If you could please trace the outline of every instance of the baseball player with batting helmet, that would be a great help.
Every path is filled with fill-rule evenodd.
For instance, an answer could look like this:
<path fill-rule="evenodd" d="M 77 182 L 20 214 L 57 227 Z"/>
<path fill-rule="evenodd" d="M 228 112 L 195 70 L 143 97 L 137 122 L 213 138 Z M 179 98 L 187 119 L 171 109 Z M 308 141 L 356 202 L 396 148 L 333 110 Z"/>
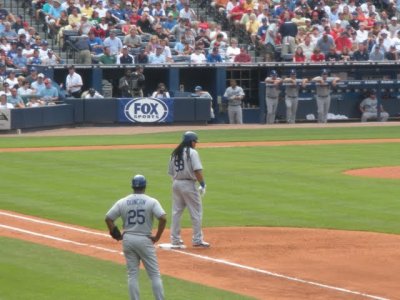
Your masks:
<path fill-rule="evenodd" d="M 173 183 L 172 187 L 173 193 L 171 236 L 171 243 L 173 248 L 177 248 L 184 247 L 181 237 L 181 216 L 186 206 L 191 217 L 193 233 L 192 240 L 193 247 L 201 247 L 205 248 L 210 247 L 210 244 L 204 241 L 202 229 L 202 218 L 203 212 L 201 195 L 204 195 L 206 191 L 206 186 L 203 175 L 203 167 L 198 153 L 195 148 L 198 141 L 198 137 L 196 133 L 191 131 L 186 131 L 183 136 L 182 141 L 174 150 L 170 158 L 168 173 L 173 179 Z M 199 182 L 199 187 L 196 189 L 196 182 Z"/>
<path fill-rule="evenodd" d="M 139 266 L 141 260 L 152 283 L 153 294 L 156 300 L 164 300 L 164 292 L 157 258 L 154 245 L 161 237 L 166 225 L 166 214 L 159 201 L 145 194 L 147 182 L 143 175 L 139 174 L 133 177 L 132 182 L 133 193 L 117 201 L 107 213 L 105 221 L 112 237 L 118 241 L 122 239 L 123 245 L 123 251 L 126 259 L 128 274 L 128 285 L 131 300 L 139 300 L 140 296 L 138 282 Z M 123 236 L 114 222 L 118 217 L 122 217 L 124 233 Z M 158 218 L 158 228 L 156 235 L 152 235 L 153 217 Z"/>

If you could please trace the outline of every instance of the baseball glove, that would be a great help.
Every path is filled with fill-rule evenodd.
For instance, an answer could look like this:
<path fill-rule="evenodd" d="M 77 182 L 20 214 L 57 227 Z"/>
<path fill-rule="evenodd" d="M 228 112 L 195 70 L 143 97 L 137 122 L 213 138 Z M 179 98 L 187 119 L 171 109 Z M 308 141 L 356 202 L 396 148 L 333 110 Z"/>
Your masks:
<path fill-rule="evenodd" d="M 122 240 L 122 235 L 118 227 L 116 225 L 111 232 L 110 230 L 110 234 L 115 240 L 119 241 Z"/>

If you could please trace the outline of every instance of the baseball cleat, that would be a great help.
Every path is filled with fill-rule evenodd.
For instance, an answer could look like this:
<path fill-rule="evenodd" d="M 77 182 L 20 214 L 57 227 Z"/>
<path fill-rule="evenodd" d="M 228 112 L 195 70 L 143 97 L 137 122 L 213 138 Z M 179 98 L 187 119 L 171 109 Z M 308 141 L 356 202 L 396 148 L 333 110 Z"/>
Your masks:
<path fill-rule="evenodd" d="M 193 247 L 204 248 L 209 248 L 210 246 L 210 244 L 204 241 L 202 241 L 199 243 L 193 244 Z"/>
<path fill-rule="evenodd" d="M 180 239 L 179 241 L 171 244 L 171 249 L 184 249 L 187 247 L 184 244 L 183 240 Z"/>

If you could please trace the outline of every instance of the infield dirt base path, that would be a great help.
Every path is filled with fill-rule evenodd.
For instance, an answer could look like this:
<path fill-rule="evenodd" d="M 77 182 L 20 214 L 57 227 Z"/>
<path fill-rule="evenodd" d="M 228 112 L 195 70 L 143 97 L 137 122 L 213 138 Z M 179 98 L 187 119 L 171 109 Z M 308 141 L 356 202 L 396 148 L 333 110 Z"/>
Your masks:
<path fill-rule="evenodd" d="M 184 250 L 157 250 L 162 274 L 226 290 L 260 299 L 382 299 L 400 299 L 399 285 L 400 279 L 400 236 L 374 233 L 316 229 L 270 228 L 248 227 L 244 228 L 204 228 L 205 236 L 212 245 L 211 249 L 197 249 L 190 247 Z M 107 232 L 95 230 L 0 210 L 0 236 L 15 238 L 123 264 L 125 263 L 121 250 L 121 244 L 111 239 Z M 155 128 L 97 128 L 63 129 L 26 133 L 27 136 L 114 134 L 135 134 L 149 132 L 174 131 L 183 131 L 188 129 L 176 126 Z M 199 144 L 200 147 L 269 146 L 347 143 L 376 143 L 387 142 L 400 143 L 397 139 L 381 140 L 372 140 L 260 142 L 249 144 Z M 0 152 L 21 151 L 75 151 L 117 148 L 143 149 L 147 148 L 172 147 L 176 145 L 130 145 L 126 146 L 63 147 L 49 148 L 0 149 Z M 399 167 L 394 167 L 389 169 L 357 170 L 348 171 L 348 175 L 374 176 L 394 179 L 400 174 Z M 266 128 L 262 125 L 237 127 L 229 125 L 208 127 L 201 126 L 189 128 L 193 130 L 204 129 Z M 191 241 L 191 230 L 183 230 L 183 237 L 187 244 Z M 166 230 L 160 243 L 168 243 L 169 232 Z M 392 174 L 386 177 L 379 172 L 388 172 Z M 312 127 L 305 124 L 297 127 Z M 361 126 L 372 126 L 370 123 Z"/>
<path fill-rule="evenodd" d="M 400 265 L 400 236 L 374 233 L 314 229 L 270 228 L 246 227 L 248 228 L 205 228 L 204 233 L 212 247 L 208 249 L 197 249 L 190 246 L 184 250 L 157 250 L 162 274 L 262 299 L 399 299 Z M 100 231 L 0 210 L 0 236 L 20 239 L 101 259 L 125 264 L 121 249 L 121 243 L 111 239 L 106 231 Z M 184 230 L 183 237 L 186 242 L 190 242 L 191 230 Z M 160 243 L 168 243 L 169 232 L 166 231 Z"/>

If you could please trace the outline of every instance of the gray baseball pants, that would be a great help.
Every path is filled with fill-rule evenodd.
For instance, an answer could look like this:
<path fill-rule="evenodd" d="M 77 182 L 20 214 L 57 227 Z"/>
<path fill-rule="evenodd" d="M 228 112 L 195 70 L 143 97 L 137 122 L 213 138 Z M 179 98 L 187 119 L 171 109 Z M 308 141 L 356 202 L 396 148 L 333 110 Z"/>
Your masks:
<path fill-rule="evenodd" d="M 378 120 L 378 113 L 372 112 L 364 112 L 362 115 L 361 122 L 367 122 L 368 119 L 377 119 L 378 121 L 385 122 L 388 120 L 389 116 L 390 115 L 386 112 L 382 112 L 380 113 L 380 117 Z"/>
<path fill-rule="evenodd" d="M 330 95 L 326 96 L 318 96 L 317 94 L 316 98 L 317 106 L 318 119 L 318 123 L 327 123 L 327 116 L 329 111 L 331 100 L 331 99 Z"/>
<path fill-rule="evenodd" d="M 140 260 L 142 262 L 151 281 L 154 298 L 157 300 L 164 300 L 164 292 L 158 262 L 154 245 L 150 238 L 146 236 L 135 235 L 131 234 L 124 234 L 123 241 L 123 250 L 127 265 L 128 277 L 128 283 L 130 298 L 132 300 L 140 300 L 140 296 L 138 280 Z"/>
<path fill-rule="evenodd" d="M 267 124 L 271 124 L 275 123 L 276 114 L 278 105 L 278 98 L 274 98 L 266 97 L 267 115 Z"/>
<path fill-rule="evenodd" d="M 287 96 L 285 97 L 286 111 L 286 117 L 287 123 L 293 124 L 294 122 L 295 124 L 297 110 L 298 102 L 298 98 L 296 97 Z"/>
<path fill-rule="evenodd" d="M 229 105 L 228 107 L 228 111 L 229 123 L 232 124 L 242 124 L 243 122 L 242 112 L 242 108 L 241 105 Z"/>

